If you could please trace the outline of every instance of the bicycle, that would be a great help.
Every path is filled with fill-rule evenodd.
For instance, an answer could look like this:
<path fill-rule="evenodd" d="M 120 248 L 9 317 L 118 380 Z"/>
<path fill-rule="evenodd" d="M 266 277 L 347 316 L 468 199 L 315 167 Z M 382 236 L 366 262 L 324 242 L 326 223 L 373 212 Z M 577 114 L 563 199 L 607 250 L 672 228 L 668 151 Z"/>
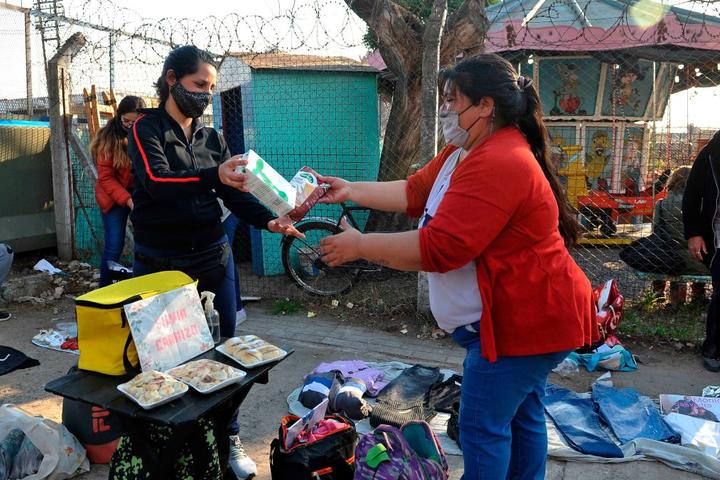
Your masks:
<path fill-rule="evenodd" d="M 351 212 L 370 211 L 369 207 L 351 206 L 341 203 L 341 214 L 337 220 L 321 217 L 308 218 L 295 226 L 299 231 L 305 234 L 306 238 L 302 239 L 290 236 L 284 237 L 282 241 L 282 263 L 287 274 L 299 287 L 313 294 L 321 296 L 332 296 L 349 291 L 357 280 L 362 274 L 381 272 L 384 267 L 364 261 L 351 262 L 337 267 L 331 267 L 322 261 L 322 256 L 319 249 L 321 239 L 342 232 L 340 224 L 344 216 L 352 227 L 363 231 Z"/>

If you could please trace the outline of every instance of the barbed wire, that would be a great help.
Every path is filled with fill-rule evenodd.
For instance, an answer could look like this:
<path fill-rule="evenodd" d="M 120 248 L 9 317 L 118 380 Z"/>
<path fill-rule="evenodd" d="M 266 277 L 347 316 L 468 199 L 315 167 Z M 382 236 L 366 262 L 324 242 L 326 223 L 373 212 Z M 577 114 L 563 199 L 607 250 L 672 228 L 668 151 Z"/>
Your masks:
<path fill-rule="evenodd" d="M 163 43 L 178 45 L 193 43 L 219 55 L 230 51 L 259 52 L 278 50 L 290 51 L 305 50 L 349 49 L 362 46 L 362 37 L 366 29 L 365 24 L 341 0 L 303 0 L 294 2 L 290 8 L 267 15 L 231 13 L 223 17 L 211 16 L 200 19 L 166 17 L 159 19 L 144 18 L 139 13 L 108 0 L 71 0 L 65 3 L 65 16 L 69 19 L 76 18 L 119 33 L 117 42 L 135 38 L 151 38 Z"/>

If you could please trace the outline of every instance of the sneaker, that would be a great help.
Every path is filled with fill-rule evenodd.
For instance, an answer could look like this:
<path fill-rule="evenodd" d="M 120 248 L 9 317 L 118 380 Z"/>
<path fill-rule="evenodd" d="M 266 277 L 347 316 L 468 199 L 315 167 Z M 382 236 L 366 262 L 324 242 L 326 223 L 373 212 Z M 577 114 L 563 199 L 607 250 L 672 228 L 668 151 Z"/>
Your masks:
<path fill-rule="evenodd" d="M 12 316 L 12 314 L 6 311 L 0 311 L 0 322 L 6 321 L 10 319 Z"/>
<path fill-rule="evenodd" d="M 706 369 L 712 372 L 720 372 L 720 359 L 711 358 L 707 357 L 704 357 L 704 362 L 703 362 L 705 369 Z"/>
<path fill-rule="evenodd" d="M 230 442 L 229 460 L 229 465 L 238 480 L 246 480 L 255 477 L 257 473 L 257 467 L 255 463 L 247 454 L 241 441 L 237 435 L 229 436 Z"/>
<path fill-rule="evenodd" d="M 241 324 L 247 320 L 247 314 L 245 308 L 240 309 L 242 310 L 237 311 L 236 316 L 236 326 Z"/>

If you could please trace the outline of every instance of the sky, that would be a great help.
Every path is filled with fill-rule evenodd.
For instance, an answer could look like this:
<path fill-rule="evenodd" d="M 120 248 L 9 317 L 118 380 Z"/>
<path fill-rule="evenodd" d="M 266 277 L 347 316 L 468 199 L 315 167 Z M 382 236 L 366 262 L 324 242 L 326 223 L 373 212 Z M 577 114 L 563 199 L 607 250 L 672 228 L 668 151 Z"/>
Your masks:
<path fill-rule="evenodd" d="M 241 0 L 233 2 L 219 0 L 200 2 L 196 0 L 153 1 L 143 0 L 117 0 L 115 4 L 128 10 L 99 9 L 102 1 L 64 0 L 69 15 L 74 14 L 90 21 L 118 27 L 129 21 L 131 31 L 142 23 L 150 25 L 150 35 L 167 37 L 171 32 L 156 30 L 169 23 L 160 20 L 166 17 L 201 19 L 212 16 L 223 18 L 231 14 L 252 19 L 256 16 L 274 19 L 271 26 L 260 27 L 256 20 L 240 26 L 242 45 L 232 44 L 231 50 L 263 50 L 257 32 L 261 30 L 265 37 L 278 41 L 286 51 L 327 55 L 342 55 L 358 59 L 367 53 L 361 41 L 366 28 L 363 22 L 352 13 L 348 14 L 343 0 Z M 0 57 L 0 69 L 4 77 L 0 85 L 0 98 L 16 98 L 25 95 L 25 79 L 22 17 L 0 9 L 0 45 L 8 46 Z M 715 110 L 707 105 L 720 105 L 720 87 L 706 89 L 693 89 L 673 95 L 664 122 L 671 124 L 673 128 L 681 128 L 690 123 L 705 127 L 720 127 L 720 119 Z M 115 58 L 142 57 L 144 64 L 129 62 L 116 66 L 116 76 L 122 76 L 128 83 L 128 91 L 151 85 L 163 52 L 137 52 L 137 47 L 124 46 Z M 44 92 L 44 78 L 41 45 L 35 34 L 33 45 L 33 73 L 36 92 Z M 107 50 L 99 50 L 97 63 L 89 53 L 85 74 L 89 77 L 107 78 L 110 70 L 102 64 L 107 56 Z M 282 15 L 295 11 L 294 27 L 298 33 L 290 38 L 284 35 L 289 29 L 289 20 Z M 32 5 L 32 0 L 9 0 L 5 3 L 28 7 Z M 320 12 L 322 20 L 318 24 L 314 7 L 319 3 L 325 6 Z M 677 0 L 669 2 L 688 7 L 699 3 Z M 305 37 L 310 44 L 306 47 L 300 46 L 298 37 Z M 104 42 L 105 36 L 99 36 L 95 41 Z M 206 28 L 196 35 L 208 35 Z M 247 26 L 247 35 L 242 34 Z"/>

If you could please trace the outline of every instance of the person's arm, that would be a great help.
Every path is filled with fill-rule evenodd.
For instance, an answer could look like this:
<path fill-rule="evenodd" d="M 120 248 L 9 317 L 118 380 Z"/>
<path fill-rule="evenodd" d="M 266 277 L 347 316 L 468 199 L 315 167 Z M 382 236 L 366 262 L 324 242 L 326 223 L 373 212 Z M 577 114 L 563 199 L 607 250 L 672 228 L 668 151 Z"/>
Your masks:
<path fill-rule="evenodd" d="M 333 267 L 359 258 L 400 270 L 438 272 L 442 273 L 459 268 L 478 257 L 506 226 L 515 209 L 527 196 L 528 182 L 507 183 L 509 178 L 518 179 L 529 178 L 530 174 L 517 167 L 513 173 L 484 167 L 482 162 L 476 161 L 472 164 L 461 164 L 456 171 L 453 181 L 429 224 L 419 230 L 399 233 L 362 234 L 343 223 L 344 233 L 321 240 L 323 259 Z"/>
<path fill-rule="evenodd" d="M 104 156 L 99 156 L 97 163 L 98 182 L 102 189 L 111 197 L 115 204 L 123 206 L 127 206 L 131 196 L 129 192 L 118 180 L 116 176 L 116 172 L 113 166 L 112 159 L 109 159 Z"/>
<path fill-rule="evenodd" d="M 407 184 L 407 180 L 397 180 L 399 181 L 379 182 L 352 182 L 350 185 L 350 193 L 349 200 L 370 209 L 388 212 L 405 212 L 407 208 L 407 198 L 405 193 Z"/>
<path fill-rule="evenodd" d="M 384 182 L 351 182 L 338 177 L 316 175 L 319 182 L 331 186 L 324 196 L 320 198 L 319 203 L 331 204 L 351 201 L 361 206 L 376 210 L 388 212 L 404 212 L 407 207 L 406 187 L 407 181 L 403 180 Z"/>
<path fill-rule="evenodd" d="M 331 237 L 327 237 L 321 240 L 321 252 L 323 256 L 323 261 L 333 267 L 359 259 L 363 259 L 382 266 L 404 271 L 418 271 L 422 270 L 419 240 L 419 234 L 417 230 L 397 233 L 376 233 L 362 234 L 343 221 L 342 226 L 345 232 Z"/>
<path fill-rule="evenodd" d="M 128 152 L 132 160 L 137 184 L 143 188 L 155 199 L 171 199 L 181 197 L 190 197 L 217 187 L 221 184 L 217 166 L 206 168 L 194 168 L 182 170 L 171 170 L 162 146 L 160 129 L 148 118 L 142 118 L 134 123 L 128 144 Z"/>
<path fill-rule="evenodd" d="M 414 217 L 420 217 L 435 178 L 444 162 L 455 147 L 448 147 L 441 152 L 425 166 L 406 180 L 402 180 L 382 182 L 350 182 L 337 177 L 322 176 L 318 175 L 320 182 L 329 184 L 331 189 L 320 199 L 320 203 L 338 203 L 348 201 L 376 210 L 390 212 L 402 212 Z"/>

